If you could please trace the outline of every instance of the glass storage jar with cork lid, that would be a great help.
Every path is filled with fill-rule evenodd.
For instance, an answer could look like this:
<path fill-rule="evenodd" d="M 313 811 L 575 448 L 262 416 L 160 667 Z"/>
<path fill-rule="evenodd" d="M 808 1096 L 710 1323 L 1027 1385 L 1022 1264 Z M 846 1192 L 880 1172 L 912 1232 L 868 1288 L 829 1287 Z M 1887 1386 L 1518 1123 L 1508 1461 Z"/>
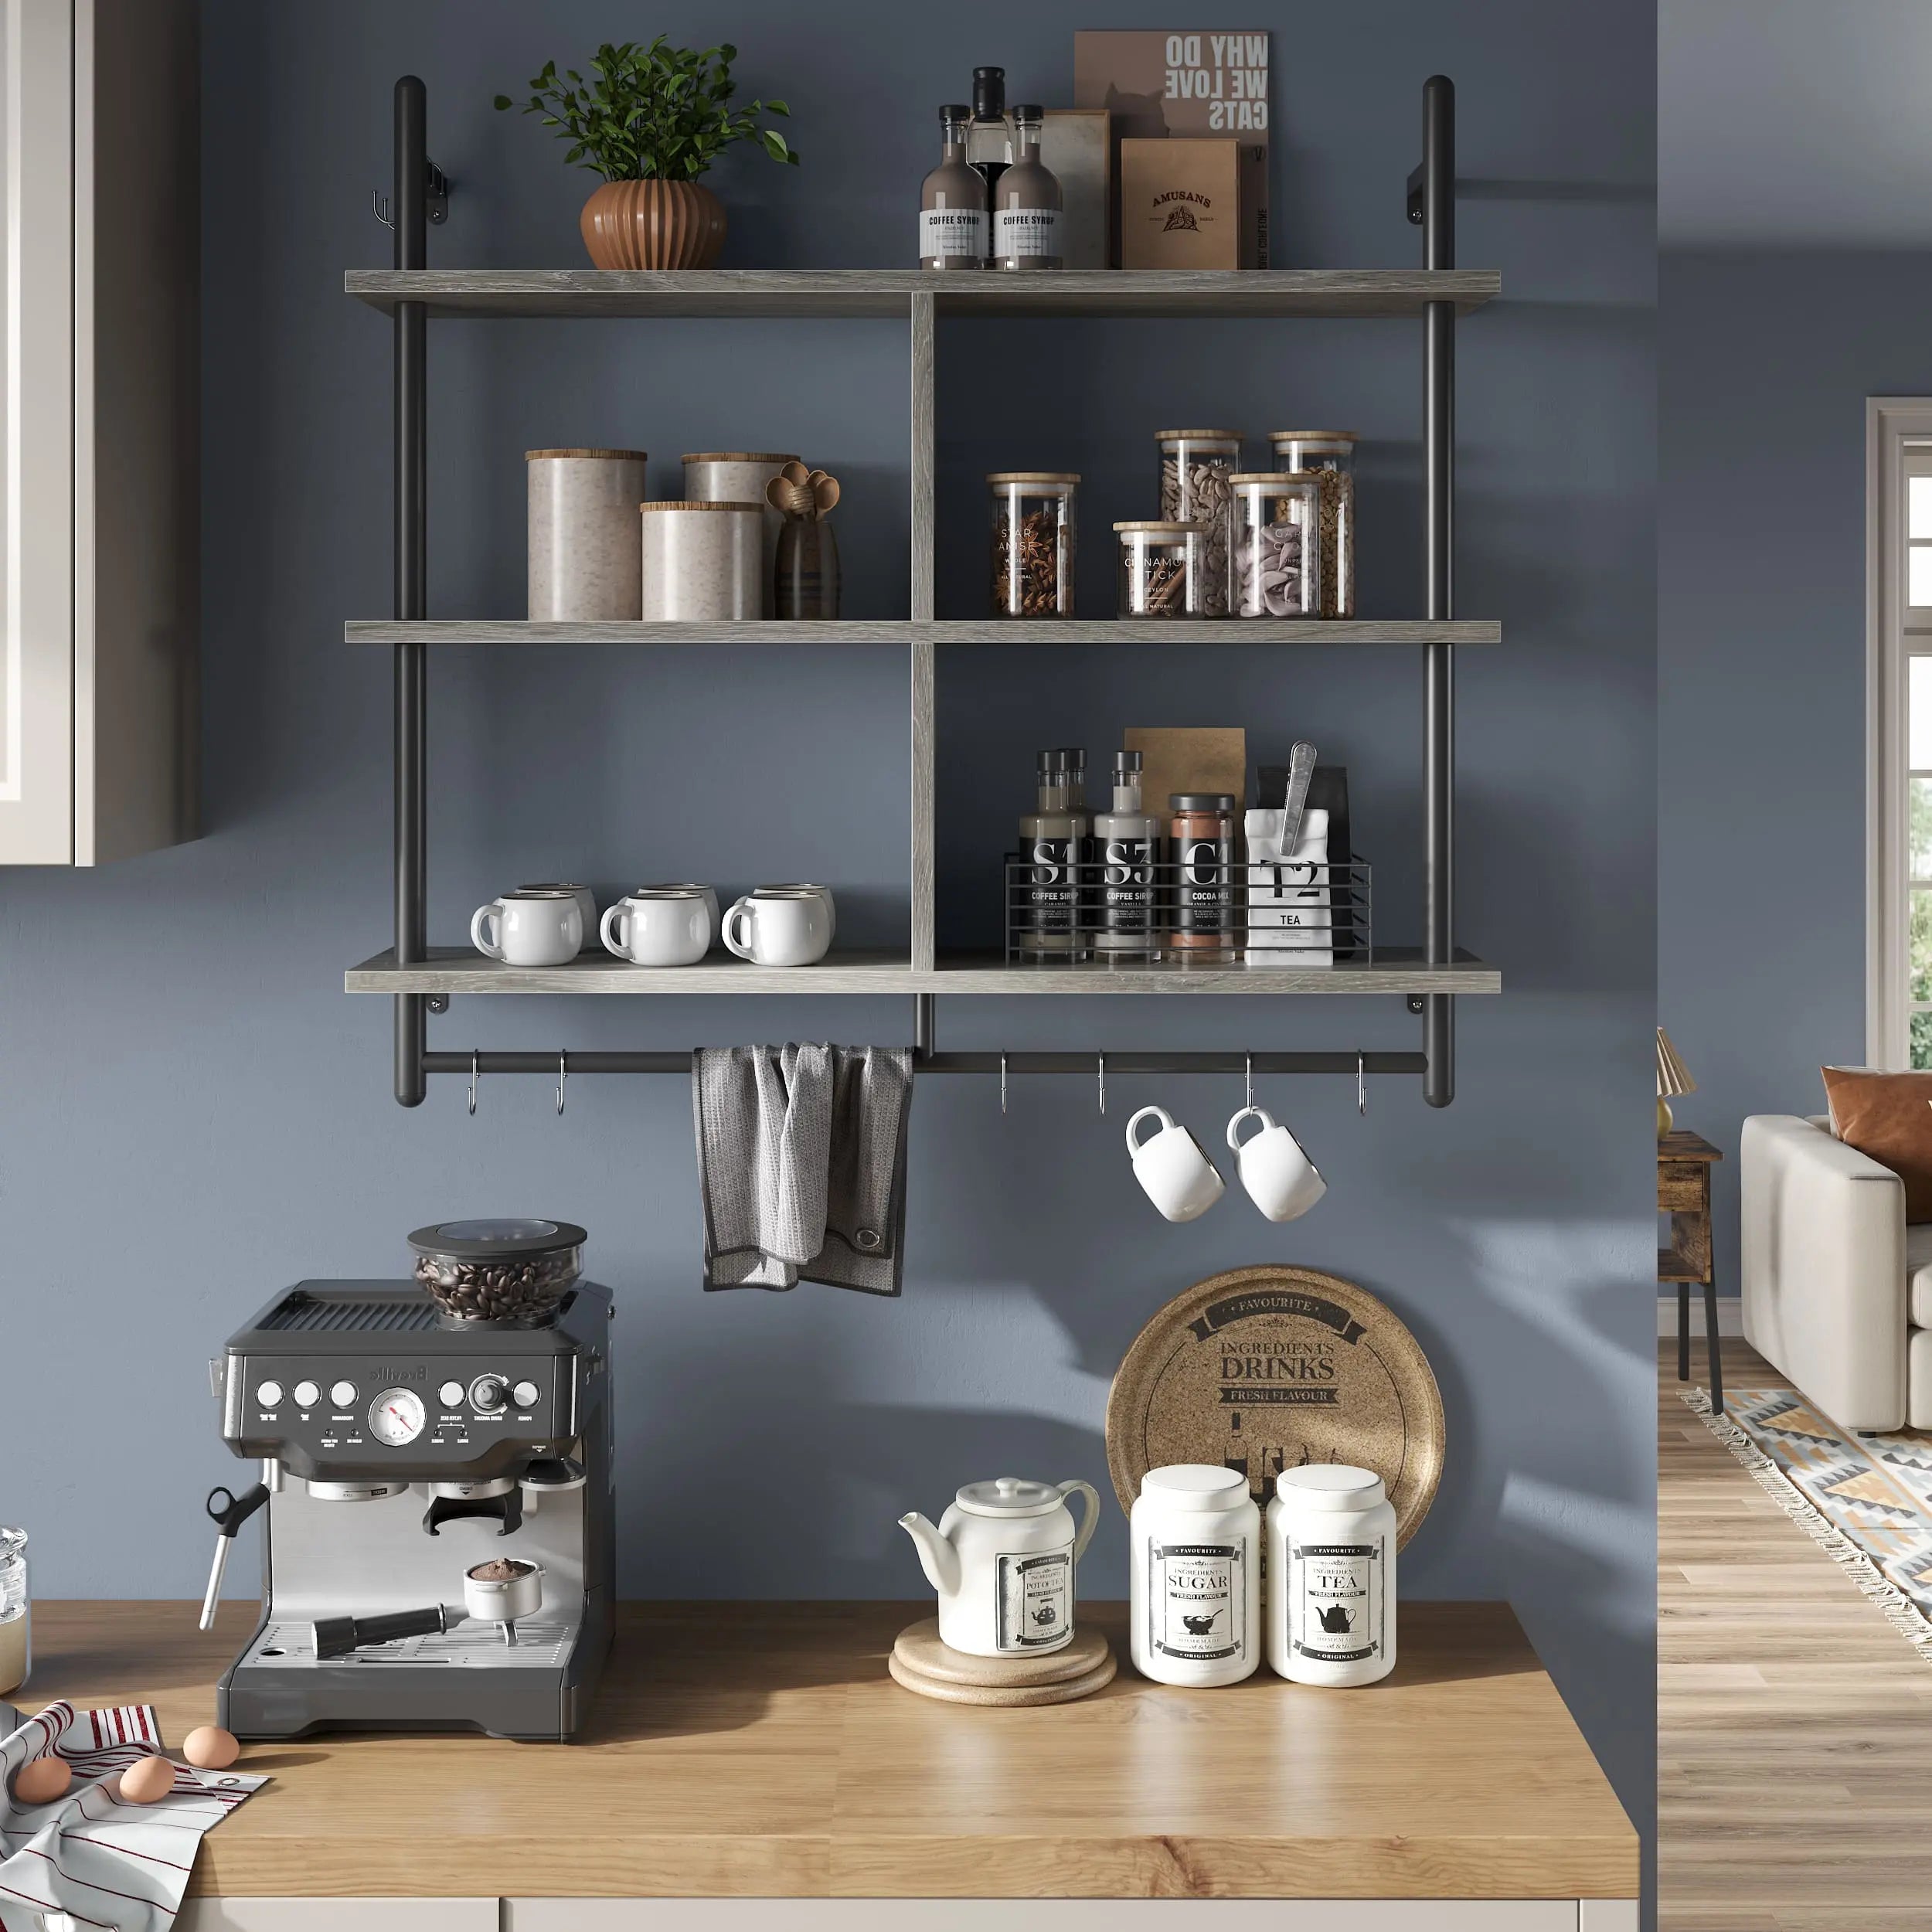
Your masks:
<path fill-rule="evenodd" d="M 1114 525 L 1118 546 L 1117 613 L 1123 618 L 1198 617 L 1208 614 L 1202 603 L 1206 575 L 1202 559 L 1206 529 L 1199 522 L 1158 521 L 1118 522 Z"/>
<path fill-rule="evenodd" d="M 1228 608 L 1238 618 L 1312 618 L 1320 617 L 1322 580 L 1319 528 L 1320 479 L 1308 473 L 1257 472 L 1233 474 L 1226 549 L 1229 567 Z"/>
<path fill-rule="evenodd" d="M 1355 564 L 1353 550 L 1354 457 L 1358 435 L 1353 431 L 1285 430 L 1270 434 L 1276 471 L 1314 475 L 1319 488 L 1320 615 L 1325 618 L 1350 618 L 1355 615 Z"/>
<path fill-rule="evenodd" d="M 1077 532 L 1077 499 L 1080 477 L 1076 473 L 1011 471 L 987 474 L 992 501 L 992 604 L 995 617 L 1015 618 L 1070 617 L 1073 614 Z"/>
<path fill-rule="evenodd" d="M 1240 468 L 1240 440 L 1238 432 L 1226 430 L 1176 429 L 1156 432 L 1160 459 L 1159 515 L 1167 520 L 1199 522 L 1204 528 L 1202 563 L 1205 576 L 1201 615 L 1221 615 L 1226 611 L 1227 524 L 1231 478 Z"/>

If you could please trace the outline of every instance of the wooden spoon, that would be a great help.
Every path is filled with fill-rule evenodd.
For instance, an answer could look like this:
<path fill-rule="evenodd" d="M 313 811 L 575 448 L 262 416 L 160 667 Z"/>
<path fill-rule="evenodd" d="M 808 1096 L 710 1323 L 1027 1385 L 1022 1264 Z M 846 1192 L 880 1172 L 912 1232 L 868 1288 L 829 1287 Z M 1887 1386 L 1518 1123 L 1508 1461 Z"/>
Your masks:
<path fill-rule="evenodd" d="M 840 485 L 835 478 L 820 471 L 813 486 L 813 502 L 816 515 L 821 518 L 837 505 L 841 497 Z"/>

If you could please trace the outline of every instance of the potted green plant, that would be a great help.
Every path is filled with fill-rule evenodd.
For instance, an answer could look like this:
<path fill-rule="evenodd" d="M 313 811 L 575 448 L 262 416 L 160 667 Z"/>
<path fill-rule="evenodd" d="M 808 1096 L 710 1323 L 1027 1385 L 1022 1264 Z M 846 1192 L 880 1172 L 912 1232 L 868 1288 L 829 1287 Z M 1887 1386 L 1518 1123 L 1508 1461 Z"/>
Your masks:
<path fill-rule="evenodd" d="M 591 78 L 549 63 L 529 83 L 532 94 L 522 108 L 573 144 L 566 160 L 604 177 L 583 208 L 580 226 L 591 260 L 602 269 L 702 268 L 716 261 L 726 230 L 724 206 L 699 179 L 727 147 L 740 141 L 756 140 L 774 162 L 795 166 L 800 158 L 778 130 L 757 124 L 760 114 L 789 117 L 785 102 L 757 100 L 733 109 L 730 67 L 738 50 L 727 44 L 699 50 L 674 47 L 661 34 L 648 44 L 601 45 L 590 63 Z M 500 94 L 494 104 L 501 111 L 517 104 Z"/>

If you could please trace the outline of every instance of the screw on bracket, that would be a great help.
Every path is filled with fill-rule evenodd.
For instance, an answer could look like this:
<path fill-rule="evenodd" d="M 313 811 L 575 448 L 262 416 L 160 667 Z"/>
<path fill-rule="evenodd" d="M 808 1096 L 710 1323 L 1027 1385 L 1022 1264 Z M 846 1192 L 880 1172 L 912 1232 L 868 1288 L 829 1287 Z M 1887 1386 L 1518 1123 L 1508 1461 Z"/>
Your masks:
<path fill-rule="evenodd" d="M 427 1011 L 432 1015 L 443 1015 L 448 1012 L 450 1005 L 450 996 L 444 992 L 428 995 L 427 998 Z"/>
<path fill-rule="evenodd" d="M 1426 996 L 1417 994 L 1411 994 L 1406 996 L 1407 1009 L 1412 1015 L 1421 1015 L 1425 1011 Z"/>
<path fill-rule="evenodd" d="M 450 185 L 447 177 L 432 161 L 426 163 L 425 215 L 432 225 L 441 225 L 448 220 Z M 389 198 L 378 189 L 372 192 L 372 211 L 379 223 L 393 230 L 394 226 Z"/>

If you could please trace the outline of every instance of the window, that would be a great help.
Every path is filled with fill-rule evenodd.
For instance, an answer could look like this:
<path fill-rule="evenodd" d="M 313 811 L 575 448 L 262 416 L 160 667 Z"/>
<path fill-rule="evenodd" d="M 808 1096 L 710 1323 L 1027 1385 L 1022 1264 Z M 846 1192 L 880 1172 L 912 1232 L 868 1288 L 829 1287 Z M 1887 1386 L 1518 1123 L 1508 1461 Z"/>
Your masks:
<path fill-rule="evenodd" d="M 1868 402 L 1868 528 L 1870 580 L 1868 597 L 1868 942 L 1867 1059 L 1872 1066 L 1932 1070 L 1932 399 L 1886 399 Z"/>

